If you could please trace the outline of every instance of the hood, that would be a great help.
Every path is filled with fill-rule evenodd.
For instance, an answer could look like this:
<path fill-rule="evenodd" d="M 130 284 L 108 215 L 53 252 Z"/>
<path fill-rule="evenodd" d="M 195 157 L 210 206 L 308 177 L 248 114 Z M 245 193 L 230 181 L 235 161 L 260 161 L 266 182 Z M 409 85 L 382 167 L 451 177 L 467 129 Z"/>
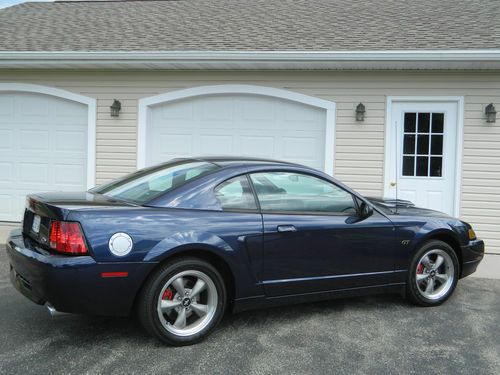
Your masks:
<path fill-rule="evenodd" d="M 416 207 L 411 201 L 391 198 L 367 197 L 366 199 L 384 212 L 388 214 L 395 214 L 405 216 L 422 216 L 429 217 L 450 218 L 450 216 L 444 213 L 437 211 L 424 208 Z"/>

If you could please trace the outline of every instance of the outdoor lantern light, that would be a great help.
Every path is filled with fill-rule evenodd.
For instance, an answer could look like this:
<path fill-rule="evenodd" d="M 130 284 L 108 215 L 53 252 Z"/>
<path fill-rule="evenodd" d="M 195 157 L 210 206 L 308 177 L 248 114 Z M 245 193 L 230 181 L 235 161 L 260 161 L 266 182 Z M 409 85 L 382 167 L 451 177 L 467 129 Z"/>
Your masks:
<path fill-rule="evenodd" d="M 486 122 L 491 123 L 495 123 L 496 121 L 496 115 L 497 113 L 493 103 L 490 103 L 490 104 L 486 106 L 485 111 L 486 118 Z"/>
<path fill-rule="evenodd" d="M 114 99 L 114 101 L 112 105 L 110 106 L 111 112 L 111 116 L 113 117 L 117 117 L 119 116 L 119 112 L 121 109 L 121 104 L 119 100 Z"/>
<path fill-rule="evenodd" d="M 365 105 L 361 103 L 359 103 L 356 108 L 355 113 L 356 111 L 356 121 L 364 121 L 365 114 L 366 110 L 365 109 Z"/>

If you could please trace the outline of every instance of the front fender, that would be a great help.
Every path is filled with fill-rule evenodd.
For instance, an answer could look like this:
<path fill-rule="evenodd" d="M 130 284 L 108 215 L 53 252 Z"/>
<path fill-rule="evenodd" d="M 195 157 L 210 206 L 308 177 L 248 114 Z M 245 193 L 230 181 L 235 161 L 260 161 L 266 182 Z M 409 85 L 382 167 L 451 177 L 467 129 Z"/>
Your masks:
<path fill-rule="evenodd" d="M 417 220 L 405 223 L 405 225 L 398 225 L 397 230 L 397 236 L 401 250 L 396 265 L 398 269 L 407 269 L 414 255 L 423 244 L 428 241 L 434 239 L 444 240 L 448 242 L 459 249 L 464 244 L 464 233 L 460 229 L 458 222 L 452 222 L 441 220 L 422 221 Z"/>

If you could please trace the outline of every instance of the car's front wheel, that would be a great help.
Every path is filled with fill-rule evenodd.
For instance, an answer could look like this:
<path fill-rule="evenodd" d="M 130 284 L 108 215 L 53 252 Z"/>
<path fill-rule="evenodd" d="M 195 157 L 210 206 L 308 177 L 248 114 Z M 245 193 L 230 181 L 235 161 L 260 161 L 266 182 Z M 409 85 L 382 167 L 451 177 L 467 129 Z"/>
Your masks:
<path fill-rule="evenodd" d="M 205 261 L 197 258 L 186 257 L 177 259 L 160 267 L 148 280 L 142 290 L 138 304 L 138 312 L 139 318 L 147 331 L 169 344 L 174 345 L 189 345 L 201 341 L 218 324 L 222 317 L 226 306 L 226 291 L 223 279 L 220 274 L 212 265 Z"/>
<path fill-rule="evenodd" d="M 426 243 L 415 253 L 410 266 L 407 283 L 407 289 L 408 297 L 415 303 L 422 306 L 433 306 L 441 304 L 449 298 L 456 287 L 459 275 L 459 264 L 457 256 L 453 248 L 446 243 L 441 241 L 434 240 Z"/>

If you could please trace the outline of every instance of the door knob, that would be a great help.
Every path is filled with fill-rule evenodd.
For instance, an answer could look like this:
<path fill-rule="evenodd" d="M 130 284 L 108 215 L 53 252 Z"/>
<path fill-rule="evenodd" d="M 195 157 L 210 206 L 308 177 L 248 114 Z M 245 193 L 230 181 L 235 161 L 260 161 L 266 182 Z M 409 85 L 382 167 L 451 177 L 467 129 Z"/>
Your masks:
<path fill-rule="evenodd" d="M 390 185 L 392 187 L 396 186 L 396 182 L 391 182 Z"/>

